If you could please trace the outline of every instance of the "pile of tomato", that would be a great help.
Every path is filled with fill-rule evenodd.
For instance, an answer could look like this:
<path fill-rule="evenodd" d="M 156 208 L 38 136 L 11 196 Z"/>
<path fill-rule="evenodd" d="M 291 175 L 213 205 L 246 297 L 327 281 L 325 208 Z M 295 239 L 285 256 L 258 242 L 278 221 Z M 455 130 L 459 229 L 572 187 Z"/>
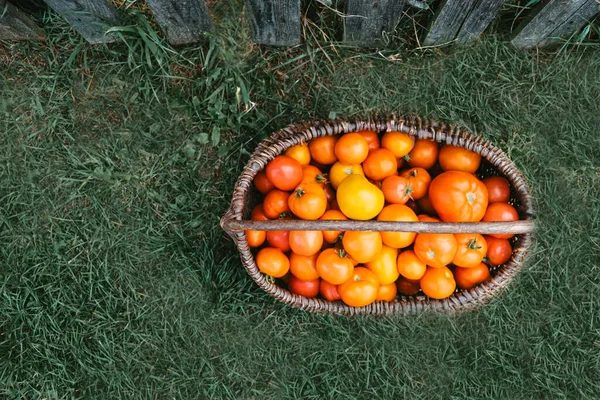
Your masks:
<path fill-rule="evenodd" d="M 463 148 L 415 138 L 402 132 L 387 132 L 380 135 L 373 131 L 360 131 L 337 136 L 324 136 L 290 148 L 282 155 L 275 157 L 254 179 L 255 186 L 264 196 L 261 203 L 252 210 L 251 220 L 293 219 L 316 220 L 443 221 L 447 222 L 514 221 L 519 219 L 517 210 L 510 204 L 510 184 L 504 177 L 496 176 L 480 179 L 477 174 L 481 161 L 481 155 Z M 457 288 L 468 289 L 490 278 L 490 267 L 506 263 L 512 255 L 511 235 L 450 234 L 401 232 L 319 231 L 246 231 L 248 244 L 256 249 L 255 262 L 262 272 L 283 282 L 292 293 L 308 297 L 320 296 L 330 301 L 341 300 L 350 306 L 361 307 L 376 301 L 393 301 L 398 293 L 413 295 L 421 292 L 430 298 L 441 299 L 449 297 Z"/>

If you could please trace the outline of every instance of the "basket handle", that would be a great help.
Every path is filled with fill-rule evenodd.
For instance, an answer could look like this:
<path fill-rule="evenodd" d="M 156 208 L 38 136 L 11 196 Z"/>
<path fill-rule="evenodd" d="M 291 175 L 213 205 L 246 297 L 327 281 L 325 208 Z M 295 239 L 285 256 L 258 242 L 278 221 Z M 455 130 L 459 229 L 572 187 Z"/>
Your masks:
<path fill-rule="evenodd" d="M 222 224 L 223 229 L 229 232 L 252 230 L 270 231 L 275 230 L 293 230 L 297 231 L 316 230 L 357 231 L 386 231 L 428 233 L 468 233 L 491 234 L 525 234 L 534 232 L 534 220 L 524 220 L 505 222 L 418 222 L 392 221 L 365 221 L 343 220 L 317 220 L 313 221 L 303 220 L 274 220 L 266 221 L 223 219 Z"/>

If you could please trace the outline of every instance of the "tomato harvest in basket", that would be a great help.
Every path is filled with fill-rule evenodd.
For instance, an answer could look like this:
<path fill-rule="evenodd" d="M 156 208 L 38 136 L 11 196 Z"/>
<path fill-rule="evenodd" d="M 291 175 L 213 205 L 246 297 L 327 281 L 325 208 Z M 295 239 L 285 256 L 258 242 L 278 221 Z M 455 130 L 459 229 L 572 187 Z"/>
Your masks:
<path fill-rule="evenodd" d="M 252 220 L 341 221 L 361 221 L 448 222 L 517 221 L 520 213 L 511 202 L 511 185 L 505 177 L 490 174 L 490 168 L 479 154 L 464 148 L 413 137 L 401 132 L 360 131 L 333 136 L 325 136 L 287 148 L 281 155 L 275 157 L 255 176 L 254 183 L 261 200 L 252 213 Z M 511 259 L 513 251 L 509 234 L 484 235 L 473 233 L 454 233 L 378 232 L 359 230 L 345 231 L 336 227 L 332 230 L 246 231 L 247 244 L 253 249 L 258 269 L 294 295 L 340 302 L 352 307 L 362 307 L 377 302 L 392 302 L 403 296 L 420 296 L 438 300 L 450 297 L 457 291 L 468 290 L 489 280 L 496 270 Z"/>

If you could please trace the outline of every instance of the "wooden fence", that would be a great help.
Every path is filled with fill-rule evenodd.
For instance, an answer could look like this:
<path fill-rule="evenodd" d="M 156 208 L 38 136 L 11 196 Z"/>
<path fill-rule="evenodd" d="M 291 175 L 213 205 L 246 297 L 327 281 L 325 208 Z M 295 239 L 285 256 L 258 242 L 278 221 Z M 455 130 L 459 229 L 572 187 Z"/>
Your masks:
<path fill-rule="evenodd" d="M 600 0 L 541 0 L 518 26 L 510 41 L 519 48 L 529 48 L 546 46 L 560 42 L 579 32 L 600 13 Z M 421 41 L 421 46 L 432 46 L 473 41 L 481 35 L 498 14 L 506 0 L 441 0 Z M 343 17 L 344 25 L 343 42 L 350 45 L 366 47 L 377 47 L 383 45 L 386 34 L 393 31 L 408 6 L 427 7 L 426 3 L 415 0 L 346 0 Z M 274 46 L 293 46 L 301 42 L 301 0 L 245 0 L 245 11 L 256 43 Z M 214 29 L 209 8 L 204 0 L 145 0 L 170 44 L 178 45 L 202 41 L 203 33 Z M 108 27 L 121 25 L 119 13 L 111 4 L 109 0 L 44 0 L 54 11 L 66 19 L 88 42 L 96 44 L 114 41 L 115 37 L 105 33 Z M 43 40 L 45 33 L 14 5 L 20 0 L 0 0 L 0 39 L 10 40 L 27 39 Z M 326 0 L 315 0 L 325 4 L 332 3 Z"/>

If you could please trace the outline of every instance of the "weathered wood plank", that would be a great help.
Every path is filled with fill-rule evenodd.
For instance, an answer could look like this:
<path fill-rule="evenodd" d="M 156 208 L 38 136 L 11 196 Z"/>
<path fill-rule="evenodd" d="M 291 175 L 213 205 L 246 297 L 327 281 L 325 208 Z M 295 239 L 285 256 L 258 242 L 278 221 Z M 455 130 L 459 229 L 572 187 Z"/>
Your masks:
<path fill-rule="evenodd" d="M 587 24 L 594 16 L 600 12 L 600 3 L 596 0 L 572 0 L 568 1 L 560 0 L 546 0 L 539 5 L 530 15 L 527 19 L 523 21 L 517 29 L 511 43 L 517 47 L 525 49 L 527 48 L 540 47 L 556 43 L 563 39 L 567 38 L 572 34 Z"/>
<path fill-rule="evenodd" d="M 43 0 L 59 14 L 63 17 L 90 43 L 94 44 L 110 42 L 116 40 L 115 36 L 105 33 L 108 27 L 116 25 L 118 20 L 118 16 L 116 10 L 108 4 L 107 0 Z"/>
<path fill-rule="evenodd" d="M 45 35 L 43 31 L 22 12 L 13 5 L 4 0 L 0 0 L 0 40 L 31 40 L 42 41 L 45 39 Z"/>
<path fill-rule="evenodd" d="M 507 0 L 479 0 L 475 6 L 471 10 L 464 21 L 455 39 L 457 43 L 466 43 L 478 39 L 485 30 L 495 18 L 502 6 Z"/>
<path fill-rule="evenodd" d="M 194 43 L 200 41 L 203 37 L 203 32 L 208 32 L 213 30 L 213 25 L 205 0 L 147 0 L 148 5 L 152 11 L 158 23 L 166 34 L 168 40 L 171 44 L 178 45 Z"/>
<path fill-rule="evenodd" d="M 300 43 L 300 0 L 246 0 L 245 4 L 247 16 L 250 23 L 253 35 L 254 41 L 260 44 L 276 46 L 293 46 Z"/>
<path fill-rule="evenodd" d="M 478 0 L 443 0 L 436 11 L 431 25 L 425 37 L 422 42 L 422 45 L 429 46 L 446 44 L 454 41 L 460 29 L 468 14 L 476 4 Z"/>
<path fill-rule="evenodd" d="M 385 35 L 393 32 L 401 17 L 405 2 L 404 0 L 348 0 L 346 4 L 346 10 L 344 20 L 344 43 L 364 47 L 378 47 L 385 44 Z"/>

